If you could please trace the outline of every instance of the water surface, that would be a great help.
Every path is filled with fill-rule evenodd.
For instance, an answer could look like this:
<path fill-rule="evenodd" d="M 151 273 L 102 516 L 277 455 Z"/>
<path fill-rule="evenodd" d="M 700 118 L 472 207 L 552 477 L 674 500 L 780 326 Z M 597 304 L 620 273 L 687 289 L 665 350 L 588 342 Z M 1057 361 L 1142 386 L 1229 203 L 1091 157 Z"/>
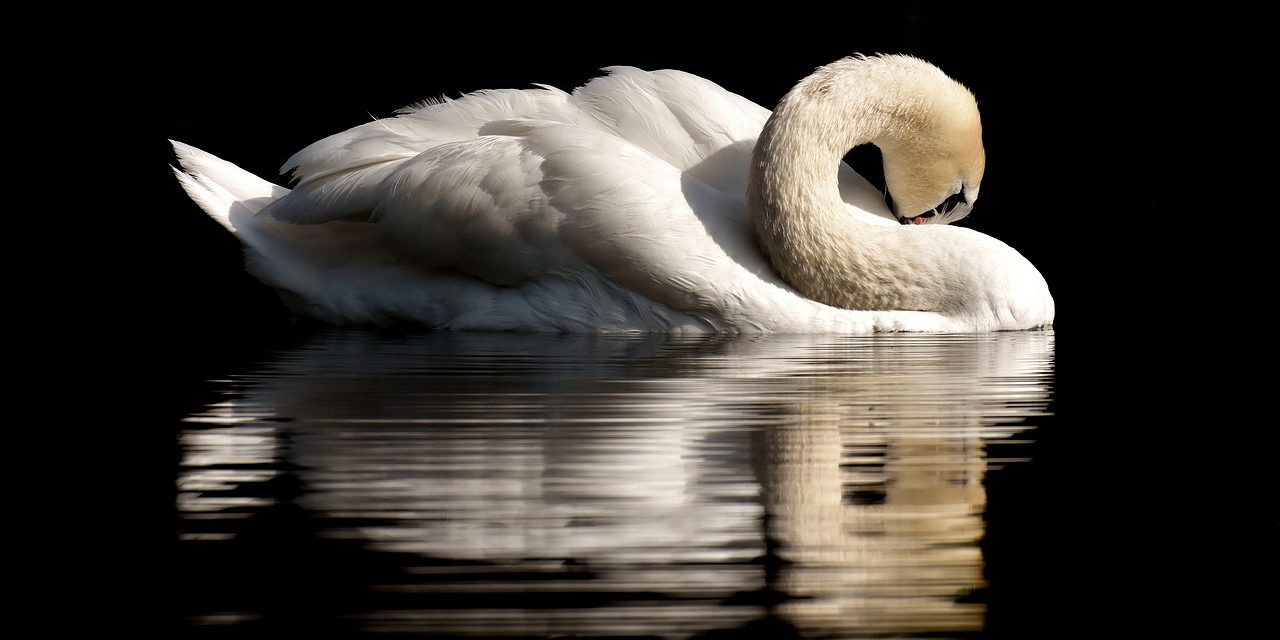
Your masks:
<path fill-rule="evenodd" d="M 233 636 L 252 631 L 459 637 L 748 637 L 971 636 L 987 622 L 983 549 L 986 475 L 1002 465 L 1021 464 L 1018 455 L 1052 398 L 1053 334 L 1045 331 L 966 336 L 776 337 L 753 339 L 700 339 L 430 334 L 390 337 L 361 332 L 323 332 L 210 384 L 219 398 L 179 424 L 178 525 L 182 615 L 195 635 Z"/>

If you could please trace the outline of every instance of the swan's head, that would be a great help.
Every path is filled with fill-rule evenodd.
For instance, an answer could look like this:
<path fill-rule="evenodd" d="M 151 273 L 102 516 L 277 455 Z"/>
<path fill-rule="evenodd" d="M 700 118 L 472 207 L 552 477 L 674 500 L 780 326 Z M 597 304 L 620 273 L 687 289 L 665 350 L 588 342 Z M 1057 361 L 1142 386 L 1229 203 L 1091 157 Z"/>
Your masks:
<path fill-rule="evenodd" d="M 884 152 L 884 168 L 886 180 L 886 200 L 901 224 L 945 224 L 957 221 L 967 216 L 978 196 L 985 162 L 980 133 L 966 134 L 952 140 L 946 148 L 930 152 L 923 149 L 905 149 L 896 153 Z"/>
<path fill-rule="evenodd" d="M 929 63 L 907 56 L 886 56 L 874 59 L 892 71 L 887 82 L 876 83 L 882 93 L 881 132 L 873 141 L 882 150 L 888 202 L 896 217 L 904 224 L 951 223 L 967 216 L 977 198 L 985 167 L 985 158 L 980 117 L 975 98 L 969 90 Z"/>

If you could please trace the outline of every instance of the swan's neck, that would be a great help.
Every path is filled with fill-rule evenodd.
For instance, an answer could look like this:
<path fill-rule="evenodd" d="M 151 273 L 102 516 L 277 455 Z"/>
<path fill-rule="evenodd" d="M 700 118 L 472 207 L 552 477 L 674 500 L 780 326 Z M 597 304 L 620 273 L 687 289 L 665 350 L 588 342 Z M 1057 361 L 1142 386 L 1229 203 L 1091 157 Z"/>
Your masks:
<path fill-rule="evenodd" d="M 780 276 L 806 297 L 834 306 L 852 309 L 939 310 L 941 302 L 936 280 L 937 270 L 929 265 L 928 244 L 919 241 L 925 229 L 865 224 L 852 217 L 839 195 L 838 166 L 848 149 L 871 142 L 891 154 L 903 123 L 893 120 L 892 96 L 879 94 L 874 81 L 861 82 L 859 78 L 837 78 L 838 89 L 827 76 L 816 75 L 806 79 L 782 100 L 767 122 L 755 147 L 748 188 L 748 201 L 758 241 Z M 855 93 L 843 89 L 848 85 L 861 87 Z"/>

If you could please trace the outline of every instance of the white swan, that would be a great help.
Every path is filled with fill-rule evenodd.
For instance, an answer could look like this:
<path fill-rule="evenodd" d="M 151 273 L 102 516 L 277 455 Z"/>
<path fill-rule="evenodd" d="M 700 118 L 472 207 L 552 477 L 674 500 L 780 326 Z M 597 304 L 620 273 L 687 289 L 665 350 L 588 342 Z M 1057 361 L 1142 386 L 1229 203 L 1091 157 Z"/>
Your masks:
<path fill-rule="evenodd" d="M 175 170 L 185 190 L 208 214 L 242 239 L 249 271 L 276 289 L 297 312 L 335 323 L 411 321 L 439 328 L 500 330 L 793 332 L 974 331 L 1035 328 L 1052 323 L 1055 308 L 1043 277 L 1023 256 L 994 238 L 967 229 L 926 223 L 959 219 L 977 197 L 984 161 L 976 103 L 969 91 L 926 62 L 905 56 L 851 57 L 821 68 L 796 86 L 772 113 L 706 80 L 681 72 L 618 68 L 569 94 L 552 88 L 476 92 L 456 100 L 425 104 L 320 140 L 294 155 L 284 166 L 299 180 L 293 190 L 276 186 L 191 146 L 173 143 L 183 170 Z M 876 190 L 839 160 L 850 147 L 869 142 L 881 147 L 893 213 Z"/>

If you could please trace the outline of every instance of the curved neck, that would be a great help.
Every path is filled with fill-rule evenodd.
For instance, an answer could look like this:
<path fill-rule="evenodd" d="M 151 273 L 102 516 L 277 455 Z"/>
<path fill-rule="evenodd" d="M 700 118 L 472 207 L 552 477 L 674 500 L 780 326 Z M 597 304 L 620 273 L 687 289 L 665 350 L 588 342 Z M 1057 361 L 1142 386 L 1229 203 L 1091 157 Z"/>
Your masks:
<path fill-rule="evenodd" d="M 851 96 L 849 92 L 832 89 L 831 78 L 816 74 L 801 82 L 781 101 L 765 125 L 753 153 L 748 186 L 748 204 L 758 242 L 780 276 L 807 297 L 832 306 L 854 309 L 908 309 L 931 310 L 938 308 L 937 291 L 929 288 L 925 272 L 906 268 L 908 260 L 917 261 L 921 256 L 909 256 L 900 227 L 868 225 L 851 216 L 839 193 L 838 170 L 843 155 L 851 148 L 868 142 L 891 149 L 894 123 L 879 114 L 892 113 L 872 82 L 857 82 L 863 90 Z"/>
<path fill-rule="evenodd" d="M 834 107 L 807 95 L 803 87 L 797 87 L 782 100 L 764 126 L 753 153 L 748 195 L 753 215 L 758 221 L 774 222 L 776 217 L 801 215 L 812 218 L 844 215 L 844 204 L 839 195 L 838 168 L 843 156 L 852 148 L 872 141 L 876 133 L 865 119 L 843 117 Z"/>

